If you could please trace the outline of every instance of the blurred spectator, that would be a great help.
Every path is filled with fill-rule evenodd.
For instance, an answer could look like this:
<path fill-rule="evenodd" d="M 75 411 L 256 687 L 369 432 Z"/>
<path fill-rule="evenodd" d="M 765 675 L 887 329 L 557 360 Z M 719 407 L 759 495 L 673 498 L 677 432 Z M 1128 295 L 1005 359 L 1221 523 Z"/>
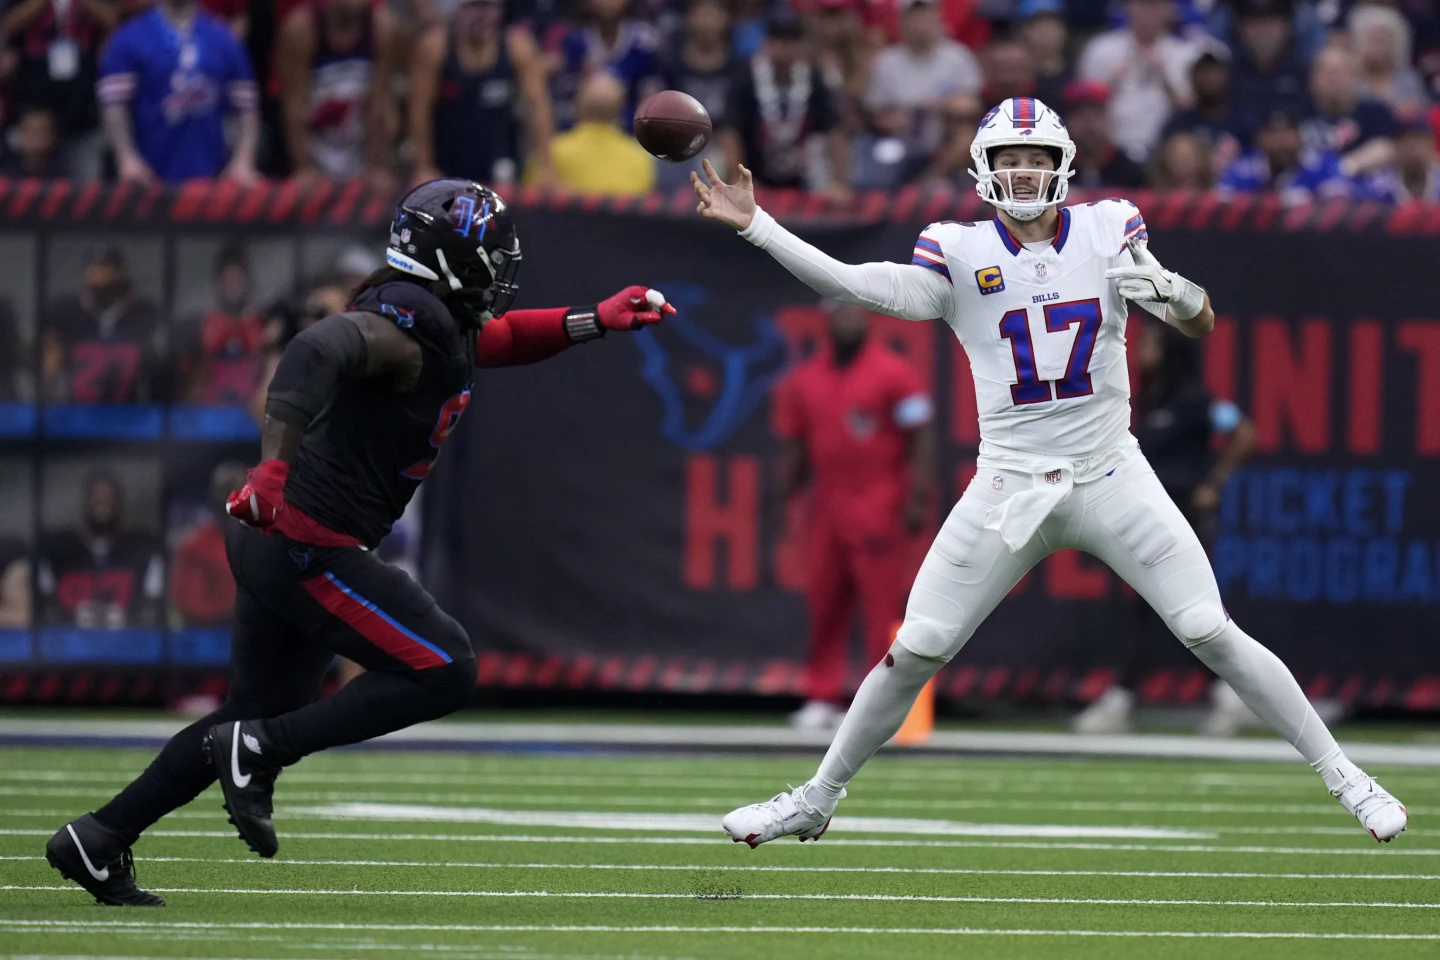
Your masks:
<path fill-rule="evenodd" d="M 513 182 L 518 178 L 521 149 L 520 110 L 524 112 L 530 159 L 537 169 L 537 183 L 549 186 L 553 181 L 550 153 L 553 128 L 545 72 L 538 47 L 529 31 L 502 26 L 503 0 L 475 0 L 462 4 L 455 13 L 451 28 L 439 27 L 426 32 L 416 43 L 410 66 L 409 128 L 417 182 L 448 176 L 463 177 L 493 185 Z"/>
<path fill-rule="evenodd" d="M 1017 42 L 1001 40 L 993 43 L 981 52 L 983 67 L 984 85 L 980 95 L 984 103 L 992 105 L 1014 97 L 1034 97 L 1038 95 L 1034 63 L 1027 48 Z"/>
<path fill-rule="evenodd" d="M 246 467 L 239 462 L 223 462 L 212 471 L 206 514 L 177 543 L 171 560 L 169 583 L 172 602 L 181 615 L 185 626 L 206 626 L 224 624 L 231 620 L 236 591 L 226 554 L 223 524 L 229 519 L 224 510 L 226 499 L 246 483 Z"/>
<path fill-rule="evenodd" d="M 21 628 L 30 626 L 32 621 L 32 598 L 30 582 L 30 565 L 29 552 L 24 543 L 17 539 L 0 537 L 0 628 Z"/>
<path fill-rule="evenodd" d="M 1255 147 L 1232 162 L 1221 174 L 1216 188 L 1223 194 L 1278 192 L 1285 203 L 1290 204 L 1316 199 L 1350 195 L 1353 186 L 1342 170 L 1339 156 L 1331 150 L 1306 146 L 1301 133 L 1297 113 L 1292 110 L 1276 109 L 1255 133 Z"/>
<path fill-rule="evenodd" d="M 1126 26 L 1095 37 L 1086 47 L 1078 63 L 1077 78 L 1100 82 L 1110 91 L 1110 138 L 1134 161 L 1143 161 L 1157 142 L 1164 124 L 1174 110 L 1191 107 L 1190 69 L 1201 50 L 1194 44 L 1169 34 L 1175 12 L 1172 0 L 1125 0 Z"/>
<path fill-rule="evenodd" d="M 733 17 L 732 38 L 731 43 L 733 56 L 738 60 L 746 61 L 759 52 L 764 43 L 766 32 L 766 0 L 735 0 L 732 9 Z"/>
<path fill-rule="evenodd" d="M 41 318 L 41 366 L 44 399 L 51 402 L 106 403 L 134 403 L 152 400 L 152 383 L 163 347 L 163 328 L 153 305 L 135 296 L 124 255 L 117 247 L 97 247 L 87 253 L 81 289 L 48 305 Z"/>
<path fill-rule="evenodd" d="M 1356 6 L 1351 12 L 1348 22 L 1351 46 L 1359 58 L 1360 88 L 1362 96 L 1382 101 L 1395 111 L 1418 109 L 1427 103 L 1425 85 L 1419 73 L 1411 66 L 1412 50 L 1412 31 L 1404 16 L 1392 7 L 1373 5 Z"/>
<path fill-rule="evenodd" d="M 875 51 L 867 41 L 860 15 L 861 0 L 816 0 L 815 11 L 809 18 L 817 63 L 827 84 L 840 98 L 841 113 L 847 128 L 853 131 L 860 128 L 860 118 L 856 110 L 869 84 Z"/>
<path fill-rule="evenodd" d="M 269 385 L 284 350 L 299 332 L 317 321 L 346 310 L 350 302 L 351 292 L 358 284 L 346 284 L 338 275 L 324 279 L 310 287 L 304 296 L 287 298 L 272 307 L 267 318 L 262 347 L 262 359 L 259 380 L 248 404 L 250 415 L 257 425 L 263 425 L 265 407 Z"/>
<path fill-rule="evenodd" d="M 1170 133 L 1162 141 L 1155 154 L 1153 181 L 1154 186 L 1164 189 L 1203 191 L 1210 188 L 1214 179 L 1213 152 L 1208 141 L 1199 132 L 1182 130 Z"/>
<path fill-rule="evenodd" d="M 379 189 L 389 185 L 389 152 L 396 126 L 396 114 L 391 92 L 397 57 L 397 27 L 385 7 L 366 0 L 317 0 L 292 11 L 281 26 L 277 41 L 277 66 L 285 141 L 293 175 L 306 179 L 325 177 L 342 180 L 366 174 Z"/>
<path fill-rule="evenodd" d="M 959 95 L 946 102 L 943 111 L 945 126 L 944 140 L 921 179 L 928 183 L 945 182 L 962 190 L 974 190 L 975 180 L 968 172 L 972 169 L 973 160 L 970 151 L 984 110 L 979 99 L 972 96 Z"/>
<path fill-rule="evenodd" d="M 196 0 L 201 9 L 226 24 L 237 41 L 245 43 L 249 32 L 248 0 Z"/>
<path fill-rule="evenodd" d="M 1035 95 L 1045 103 L 1052 106 L 1061 102 L 1064 88 L 1072 77 L 1072 70 L 1066 56 L 1066 49 L 1069 37 L 1064 0 L 1020 0 L 1016 8 L 1016 18 L 1020 24 L 1017 38 L 1029 53 L 1036 77 Z"/>
<path fill-rule="evenodd" d="M 68 175 L 83 179 L 97 179 L 103 171 L 104 140 L 100 133 L 95 93 L 101 44 L 120 21 L 120 7 L 112 0 L 20 0 L 9 5 L 0 21 L 0 35 L 11 41 L 17 56 L 9 99 L 23 111 L 30 106 L 49 110 L 58 129 L 59 139 L 68 145 L 63 165 Z"/>
<path fill-rule="evenodd" d="M 250 262 L 245 250 L 239 244 L 223 247 L 216 257 L 213 274 L 213 307 L 209 312 L 189 323 L 183 335 L 187 341 L 181 352 L 177 397 L 184 402 L 213 406 L 246 403 L 253 394 L 261 374 L 265 320 L 251 305 L 253 288 Z"/>
<path fill-rule="evenodd" d="M 1232 105 L 1231 80 L 1229 61 L 1213 51 L 1207 51 L 1197 59 L 1192 69 L 1191 79 L 1195 97 L 1195 107 L 1176 113 L 1163 129 L 1165 138 L 1177 133 L 1192 133 L 1202 138 L 1211 156 L 1209 164 L 1211 170 L 1222 170 L 1240 153 L 1242 143 L 1250 133 Z"/>
<path fill-rule="evenodd" d="M 1276 110 L 1297 110 L 1303 108 L 1307 98 L 1306 64 L 1296 47 L 1292 24 L 1293 0 L 1235 0 L 1235 59 L 1232 65 L 1232 99 L 1242 114 L 1246 129 L 1252 129 Z"/>
<path fill-rule="evenodd" d="M 903 144 L 904 180 L 913 168 L 928 162 L 941 143 L 944 135 L 943 103 L 952 96 L 978 94 L 983 80 L 977 59 L 965 47 L 944 37 L 939 11 L 933 0 L 902 0 L 901 31 L 902 42 L 886 48 L 876 56 L 863 102 L 873 130 L 883 137 L 895 138 Z"/>
<path fill-rule="evenodd" d="M 54 116 L 48 108 L 36 104 L 21 108 L 19 119 L 11 133 L 15 149 L 5 157 L 2 170 L 6 176 L 53 178 L 66 176 L 68 172 L 61 165 L 58 150 L 58 135 Z"/>
<path fill-rule="evenodd" d="M 222 23 L 196 10 L 193 0 L 159 0 L 151 9 L 132 18 L 117 30 L 104 51 L 96 90 L 121 180 L 148 182 L 156 178 L 172 182 L 190 178 L 224 176 L 246 183 L 256 180 L 255 159 L 259 134 L 256 87 L 247 54 Z M 226 103 L 237 113 L 239 120 L 234 151 L 227 165 L 224 117 Z"/>
<path fill-rule="evenodd" d="M 1419 117 L 1404 123 L 1396 142 L 1396 157 L 1394 175 L 1396 200 L 1420 200 L 1440 204 L 1440 162 L 1437 158 L 1437 147 L 1433 128 L 1425 118 Z"/>
<path fill-rule="evenodd" d="M 731 93 L 735 80 L 736 66 L 731 54 L 731 16 L 729 6 L 722 0 L 689 0 L 685 5 L 683 32 L 675 51 L 661 58 L 656 69 L 664 88 L 682 91 L 698 100 L 714 120 L 724 117 L 728 112 Z"/>
<path fill-rule="evenodd" d="M 621 130 L 618 125 L 624 106 L 625 87 L 615 78 L 605 73 L 595 73 L 582 83 L 576 102 L 577 122 L 574 128 L 556 137 L 552 149 L 552 160 L 557 186 L 585 194 L 637 196 L 650 192 L 655 184 L 654 160 L 633 137 Z M 527 185 L 534 183 L 537 168 L 531 167 L 526 174 Z"/>
<path fill-rule="evenodd" d="M 1334 152 L 1342 158 L 1346 175 L 1353 176 L 1366 174 L 1388 166 L 1394 159 L 1394 137 L 1397 127 L 1394 115 L 1383 102 L 1361 98 L 1357 61 L 1353 54 L 1337 45 L 1322 50 L 1315 60 L 1311 77 L 1312 112 L 1301 126 L 1307 145 L 1318 150 Z"/>
<path fill-rule="evenodd" d="M 837 202 L 848 197 L 849 169 L 849 144 L 837 122 L 836 104 L 817 67 L 807 59 L 801 20 L 783 9 L 769 17 L 765 44 L 742 71 L 732 95 L 732 112 L 722 122 L 721 135 L 730 171 L 743 162 L 752 170 L 757 184 L 768 187 L 816 187 L 809 176 L 807 150 L 812 137 L 823 135 L 829 138 L 830 194 Z"/>
<path fill-rule="evenodd" d="M 620 120 L 625 130 L 630 128 L 636 106 L 649 93 L 659 88 L 655 73 L 659 39 L 653 24 L 626 16 L 631 0 L 580 0 L 583 21 L 577 26 L 558 26 L 546 40 L 544 48 L 554 64 L 550 88 L 557 129 L 567 129 L 578 121 L 578 92 L 583 80 L 597 71 L 606 71 L 621 82 L 624 95 Z"/>
<path fill-rule="evenodd" d="M 1111 139 L 1113 109 L 1109 109 L 1109 94 L 1104 85 L 1092 80 L 1077 79 L 1069 84 L 1065 90 L 1062 113 L 1070 134 L 1076 145 L 1076 155 L 1071 167 L 1075 172 L 1071 182 L 1072 187 L 1095 187 L 1133 188 L 1146 186 L 1148 181 L 1143 168 L 1123 152 Z"/>
<path fill-rule="evenodd" d="M 990 40 L 991 32 L 989 24 L 980 11 L 993 0 L 935 0 L 940 12 L 938 26 L 944 36 L 974 50 L 982 49 Z M 906 0 L 862 0 L 862 18 L 873 45 L 880 46 L 904 41 L 903 17 L 908 5 Z"/>
<path fill-rule="evenodd" d="M 157 625 L 165 584 L 164 562 L 159 542 L 150 534 L 127 529 L 125 522 L 125 494 L 117 476 L 99 469 L 88 476 L 84 482 L 78 520 L 72 530 L 47 536 L 40 547 L 36 573 L 36 586 L 46 623 L 92 629 L 110 629 Z"/>

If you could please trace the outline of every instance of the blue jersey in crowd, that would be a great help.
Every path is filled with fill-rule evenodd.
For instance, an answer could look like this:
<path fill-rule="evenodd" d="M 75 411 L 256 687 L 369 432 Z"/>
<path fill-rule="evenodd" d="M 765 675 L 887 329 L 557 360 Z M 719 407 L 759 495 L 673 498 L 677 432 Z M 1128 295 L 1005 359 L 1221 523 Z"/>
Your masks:
<path fill-rule="evenodd" d="M 257 93 L 248 57 L 224 23 L 199 12 L 187 28 L 179 28 L 154 7 L 118 28 L 106 47 L 100 65 L 97 95 L 101 106 L 130 105 L 135 147 L 157 176 L 166 181 L 215 177 L 223 171 L 227 157 L 223 123 L 226 104 L 237 110 L 255 110 Z"/>
<path fill-rule="evenodd" d="M 595 70 L 605 70 L 621 82 L 627 90 L 627 101 L 619 121 L 623 129 L 630 129 L 634 112 L 640 101 L 660 88 L 656 75 L 659 38 L 652 24 L 634 20 L 622 22 L 614 47 L 607 47 L 593 27 L 557 28 L 547 40 L 546 47 L 561 57 L 561 69 L 551 78 L 552 110 L 557 129 L 568 129 L 575 124 L 575 96 L 584 77 Z"/>
<path fill-rule="evenodd" d="M 1272 177 L 1268 160 L 1262 151 L 1255 149 L 1235 159 L 1221 174 L 1216 188 L 1223 193 L 1256 193 L 1273 190 L 1290 202 L 1355 195 L 1354 183 L 1343 173 L 1338 155 L 1331 151 L 1307 149 L 1301 151 L 1299 162 L 1294 169 Z"/>

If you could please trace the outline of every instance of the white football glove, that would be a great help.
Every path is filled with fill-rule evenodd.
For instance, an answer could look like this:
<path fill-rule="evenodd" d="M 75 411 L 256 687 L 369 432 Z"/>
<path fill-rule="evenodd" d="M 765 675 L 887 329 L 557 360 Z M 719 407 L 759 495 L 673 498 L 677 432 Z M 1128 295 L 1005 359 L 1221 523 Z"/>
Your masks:
<path fill-rule="evenodd" d="M 1121 296 L 1132 301 L 1165 304 L 1177 319 L 1188 320 L 1199 314 L 1203 309 L 1205 293 L 1201 287 L 1171 271 L 1165 270 L 1148 250 L 1146 242 L 1133 238 L 1126 242 L 1134 261 L 1133 266 L 1114 267 L 1106 271 L 1105 278 L 1116 281 L 1117 289 Z"/>

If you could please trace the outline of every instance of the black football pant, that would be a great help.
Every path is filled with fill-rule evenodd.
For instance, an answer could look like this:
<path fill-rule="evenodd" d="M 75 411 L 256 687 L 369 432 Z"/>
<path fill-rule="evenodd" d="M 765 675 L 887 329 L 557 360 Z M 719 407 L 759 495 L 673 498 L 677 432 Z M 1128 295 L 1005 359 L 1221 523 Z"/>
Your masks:
<path fill-rule="evenodd" d="M 228 695 L 219 709 L 176 734 L 142 775 L 95 815 L 131 842 L 159 818 L 195 798 L 216 779 L 202 752 L 202 739 L 213 725 L 238 720 L 261 721 L 269 758 L 285 766 L 321 749 L 363 741 L 453 712 L 466 704 L 475 684 L 475 660 L 465 631 L 406 573 L 360 548 L 321 548 L 295 542 L 279 534 L 266 535 L 236 522 L 226 530 L 227 553 L 237 588 Z M 328 698 L 316 699 L 324 675 L 336 653 L 360 664 L 367 671 Z"/>

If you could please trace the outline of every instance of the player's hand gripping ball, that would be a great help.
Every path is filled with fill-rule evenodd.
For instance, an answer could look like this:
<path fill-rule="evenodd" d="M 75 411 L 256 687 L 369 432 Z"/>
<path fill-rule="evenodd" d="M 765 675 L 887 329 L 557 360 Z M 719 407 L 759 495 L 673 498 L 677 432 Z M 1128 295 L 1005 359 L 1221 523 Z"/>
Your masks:
<path fill-rule="evenodd" d="M 636 138 L 645 150 L 659 159 L 679 163 L 694 157 L 706 147 L 713 128 L 711 119 L 704 107 L 698 100 L 680 91 L 666 90 L 655 94 L 646 99 L 636 111 L 633 128 Z"/>
<path fill-rule="evenodd" d="M 231 517 L 249 526 L 265 531 L 274 526 L 277 517 L 284 506 L 283 492 L 290 465 L 281 460 L 269 460 L 248 471 L 246 484 L 227 498 L 225 510 Z"/>
<path fill-rule="evenodd" d="M 665 315 L 673 315 L 676 311 L 660 291 L 636 285 L 628 287 L 597 305 L 597 316 L 601 325 L 608 330 L 637 330 L 660 322 Z"/>

